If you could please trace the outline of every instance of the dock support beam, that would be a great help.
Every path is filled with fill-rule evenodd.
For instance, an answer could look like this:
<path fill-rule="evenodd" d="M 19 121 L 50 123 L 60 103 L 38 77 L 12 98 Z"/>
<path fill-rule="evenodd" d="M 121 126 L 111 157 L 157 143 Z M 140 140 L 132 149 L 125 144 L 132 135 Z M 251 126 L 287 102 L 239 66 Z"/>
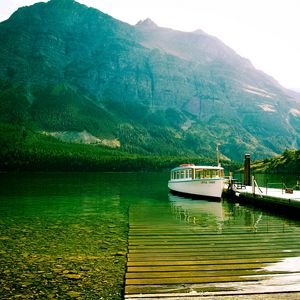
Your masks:
<path fill-rule="evenodd" d="M 250 154 L 245 154 L 244 165 L 244 185 L 249 186 L 250 186 Z"/>

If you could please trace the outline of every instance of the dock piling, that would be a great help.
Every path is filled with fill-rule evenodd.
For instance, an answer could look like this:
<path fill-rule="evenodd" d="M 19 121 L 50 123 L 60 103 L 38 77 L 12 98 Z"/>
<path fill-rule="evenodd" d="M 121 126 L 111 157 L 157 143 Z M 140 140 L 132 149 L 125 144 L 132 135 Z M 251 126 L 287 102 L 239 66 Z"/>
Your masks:
<path fill-rule="evenodd" d="M 250 186 L 250 154 L 245 154 L 244 165 L 244 185 L 249 186 Z"/>

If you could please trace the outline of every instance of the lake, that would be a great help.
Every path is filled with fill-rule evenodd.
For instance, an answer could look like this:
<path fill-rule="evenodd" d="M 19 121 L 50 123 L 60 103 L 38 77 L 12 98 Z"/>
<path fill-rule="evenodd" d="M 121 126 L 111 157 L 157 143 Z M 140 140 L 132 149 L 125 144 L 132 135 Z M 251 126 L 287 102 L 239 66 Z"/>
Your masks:
<path fill-rule="evenodd" d="M 268 273 L 294 274 L 293 283 L 289 290 L 297 290 L 299 286 L 298 269 L 289 270 L 291 262 L 299 262 L 300 250 L 298 239 L 300 232 L 300 222 L 251 207 L 241 206 L 226 200 L 219 202 L 195 201 L 169 195 L 167 185 L 169 174 L 165 173 L 35 173 L 9 174 L 1 173 L 0 212 L 0 299 L 12 298 L 31 299 L 37 298 L 58 299 L 123 299 L 128 248 L 128 266 L 133 269 L 126 276 L 126 294 L 133 294 L 137 291 L 147 291 L 147 285 L 157 286 L 155 281 L 143 278 L 136 278 L 136 267 L 145 261 L 160 266 L 158 255 L 165 261 L 178 261 L 178 257 L 185 252 L 188 243 L 193 244 L 200 252 L 196 255 L 194 250 L 189 254 L 199 260 L 199 256 L 202 252 L 206 260 L 212 261 L 213 257 L 208 257 L 209 247 L 214 250 L 216 243 L 219 251 L 214 256 L 223 255 L 230 244 L 237 242 L 233 235 L 245 237 L 237 243 L 243 249 L 243 257 L 236 253 L 236 258 L 230 257 L 225 259 L 240 259 L 247 257 L 250 270 L 251 259 L 256 259 L 255 248 L 257 243 L 263 243 L 257 237 L 259 232 L 264 237 L 263 245 L 259 248 L 264 257 L 269 257 L 273 264 L 255 262 L 255 268 L 276 268 Z M 196 268 L 190 281 L 194 291 L 208 291 L 209 287 L 199 286 L 200 270 Z M 187 292 L 177 280 L 165 279 L 165 284 L 178 292 Z M 161 240 L 163 236 L 175 246 L 161 249 Z M 285 260 L 292 259 L 282 266 L 280 273 L 274 264 Z M 164 277 L 166 271 L 152 271 L 152 279 L 157 275 Z M 292 176 L 284 180 L 292 185 L 296 181 Z M 252 238 L 254 246 L 247 250 L 245 246 Z M 185 237 L 192 233 L 194 240 L 189 243 Z M 281 177 L 273 177 L 269 182 L 281 181 Z M 213 276 L 223 278 L 229 275 L 221 273 Z M 178 239 L 168 238 L 170 234 L 174 236 L 180 233 Z M 256 178 L 262 185 L 266 178 Z M 230 276 L 241 276 L 233 270 Z M 229 288 L 227 282 L 227 289 L 236 289 L 233 283 Z M 208 243 L 203 245 L 204 234 Z M 230 254 L 234 256 L 233 250 L 229 247 Z M 190 278 L 184 270 L 185 277 Z M 128 232 L 130 237 L 128 246 Z M 177 278 L 183 274 L 176 274 Z M 153 249 L 152 242 L 156 245 Z M 216 283 L 213 290 L 216 291 Z"/>

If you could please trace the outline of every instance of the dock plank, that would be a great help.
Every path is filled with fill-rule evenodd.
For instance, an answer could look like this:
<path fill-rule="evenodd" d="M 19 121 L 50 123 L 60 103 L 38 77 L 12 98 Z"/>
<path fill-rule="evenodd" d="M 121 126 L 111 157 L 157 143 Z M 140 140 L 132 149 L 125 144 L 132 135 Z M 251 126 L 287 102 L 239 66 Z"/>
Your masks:
<path fill-rule="evenodd" d="M 144 278 L 138 279 L 126 279 L 126 283 L 129 285 L 158 285 L 179 284 L 186 284 L 209 283 L 231 282 L 252 281 L 258 281 L 262 278 L 258 276 L 251 276 L 247 277 L 247 278 L 243 276 L 223 276 L 221 277 L 191 277 L 169 278 L 150 278 L 142 279 Z"/>
<path fill-rule="evenodd" d="M 167 253 L 171 251 L 177 253 L 181 252 L 183 253 L 188 252 L 191 250 L 191 246 L 169 246 L 171 247 L 164 246 L 166 247 L 156 248 L 145 248 L 141 247 L 140 249 L 136 249 L 129 248 L 129 252 L 130 254 L 137 253 L 151 253 L 162 252 Z M 229 247 L 223 250 L 224 251 L 237 252 L 245 252 L 253 250 L 266 250 L 270 249 L 267 246 L 263 247 L 258 247 L 253 246 L 251 247 L 245 247 L 238 249 L 233 247 Z M 194 247 L 193 250 L 196 251 L 200 252 L 205 251 L 209 251 L 212 253 L 217 252 L 219 251 L 212 250 L 211 251 L 209 247 Z M 272 250 L 285 251 L 286 247 L 282 246 L 277 246 L 273 245 Z M 299 246 L 295 245 L 293 245 L 289 247 L 290 252 L 291 251 L 295 251 L 299 250 Z"/>
<path fill-rule="evenodd" d="M 199 271 L 222 270 L 233 270 L 248 269 L 246 270 L 255 269 L 259 269 L 265 267 L 269 265 L 269 262 L 261 263 L 262 262 L 258 263 L 252 263 L 234 264 L 212 265 L 175 265 L 153 266 L 128 266 L 128 268 L 127 273 L 136 272 L 165 272 L 186 271 Z"/>
<path fill-rule="evenodd" d="M 257 258 L 259 257 L 270 258 L 285 258 L 287 254 L 283 253 L 276 253 L 272 252 L 274 253 L 262 253 L 258 256 L 257 253 L 250 253 L 235 255 L 229 255 L 227 256 L 223 254 L 219 256 L 210 255 L 206 255 L 205 258 L 203 255 L 199 255 L 199 253 L 188 253 L 189 255 L 189 259 L 191 260 L 195 260 L 197 261 L 204 258 L 209 259 L 244 259 L 253 257 Z M 183 256 L 180 254 L 176 255 L 171 253 L 168 257 L 164 252 L 164 255 L 160 254 L 162 253 L 157 253 L 157 254 L 150 257 L 144 255 L 142 256 L 128 255 L 128 262 L 143 261 L 174 261 L 178 260 Z M 300 251 L 299 251 L 294 255 L 300 256 Z"/>
<path fill-rule="evenodd" d="M 211 265 L 236 264 L 240 263 L 241 264 L 246 263 L 244 264 L 253 263 L 272 263 L 277 262 L 281 259 L 272 257 L 271 258 L 265 257 L 263 258 L 258 258 L 236 259 L 222 259 L 216 260 L 218 259 L 207 260 L 203 259 L 194 261 L 195 260 L 182 260 L 170 261 L 166 260 L 162 261 L 154 261 L 156 260 L 148 261 L 142 261 L 144 262 L 136 261 L 129 261 L 127 264 L 128 267 L 135 266 L 167 266 L 171 265 L 175 266 L 190 265 Z M 188 257 L 184 257 L 183 259 L 188 259 Z"/>
<path fill-rule="evenodd" d="M 286 271 L 272 271 L 272 272 L 262 269 L 261 270 L 251 269 L 250 270 L 243 268 L 245 269 L 234 270 L 230 269 L 224 270 L 218 270 L 184 271 L 177 271 L 169 272 L 171 271 L 139 272 L 128 272 L 126 275 L 126 279 L 139 279 L 162 278 L 182 278 L 189 277 L 193 278 L 206 277 L 215 277 L 250 276 L 267 275 L 271 275 L 286 274 Z M 290 272 L 289 274 L 294 273 L 298 275 L 300 274 L 297 272 Z"/>
<path fill-rule="evenodd" d="M 253 287 L 259 282 L 272 282 L 273 278 L 286 279 L 300 277 L 300 270 L 290 271 L 269 269 L 270 266 L 275 266 L 286 258 L 300 257 L 300 228 L 289 224 L 275 222 L 272 218 L 262 220 L 258 227 L 247 224 L 243 226 L 236 224 L 221 229 L 209 223 L 206 228 L 198 224 L 193 224 L 180 220 L 162 221 L 158 218 L 152 219 L 150 211 L 141 213 L 133 208 L 130 211 L 130 216 L 125 294 L 125 299 L 143 298 L 150 294 L 154 300 L 158 294 L 162 297 L 166 295 L 189 295 L 191 291 L 198 295 L 202 293 L 221 293 L 230 295 L 237 287 L 241 289 L 240 293 L 249 292 L 248 287 Z M 272 289 L 272 286 L 265 289 Z M 158 205 L 155 210 L 159 209 Z"/>

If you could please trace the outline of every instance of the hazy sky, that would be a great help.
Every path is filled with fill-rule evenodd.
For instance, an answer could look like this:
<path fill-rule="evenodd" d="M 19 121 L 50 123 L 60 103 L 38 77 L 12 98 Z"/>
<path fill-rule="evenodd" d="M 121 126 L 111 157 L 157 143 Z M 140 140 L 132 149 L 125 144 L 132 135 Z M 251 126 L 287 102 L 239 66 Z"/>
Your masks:
<path fill-rule="evenodd" d="M 78 0 L 78 2 L 94 7 L 118 19 L 134 25 L 140 20 L 149 17 L 160 26 L 186 31 L 193 31 L 197 29 L 203 29 L 206 33 L 216 36 L 242 56 L 250 59 L 254 66 L 272 76 L 284 86 L 290 88 L 300 88 L 300 0 Z M 42 1 L 29 0 L 0 0 L 0 22 L 6 19 L 19 7 Z"/>

